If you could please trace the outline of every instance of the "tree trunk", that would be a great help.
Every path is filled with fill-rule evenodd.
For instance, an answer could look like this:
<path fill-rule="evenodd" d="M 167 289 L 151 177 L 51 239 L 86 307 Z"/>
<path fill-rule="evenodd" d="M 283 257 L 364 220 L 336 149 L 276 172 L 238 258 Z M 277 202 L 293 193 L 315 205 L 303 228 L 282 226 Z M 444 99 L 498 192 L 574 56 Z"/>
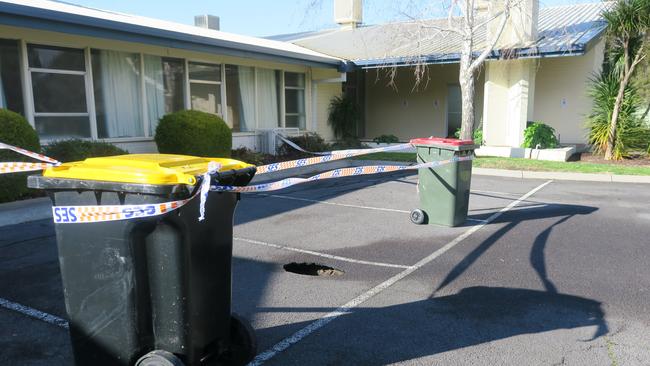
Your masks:
<path fill-rule="evenodd" d="M 605 160 L 612 160 L 614 157 L 614 149 L 617 136 L 617 125 L 621 107 L 623 102 L 625 92 L 631 76 L 634 72 L 636 66 L 640 61 L 642 57 L 643 45 L 637 51 L 631 64 L 629 62 L 629 49 L 626 42 L 624 49 L 625 54 L 624 58 L 625 66 L 623 72 L 622 79 L 620 83 L 618 92 L 613 109 L 610 124 L 610 128 L 605 155 Z"/>
<path fill-rule="evenodd" d="M 459 79 L 461 89 L 462 103 L 462 119 L 460 139 L 465 140 L 473 140 L 474 120 L 474 104 L 475 82 L 474 76 L 472 72 L 468 70 L 464 71 L 461 71 Z"/>
<path fill-rule="evenodd" d="M 624 93 L 627 82 L 623 82 L 627 80 L 627 74 L 626 76 L 619 86 L 619 90 L 616 98 L 612 113 L 610 128 L 606 150 L 605 155 L 605 160 L 611 160 L 615 157 L 613 156 L 616 139 L 618 117 L 620 112 L 620 108 L 624 97 Z"/>

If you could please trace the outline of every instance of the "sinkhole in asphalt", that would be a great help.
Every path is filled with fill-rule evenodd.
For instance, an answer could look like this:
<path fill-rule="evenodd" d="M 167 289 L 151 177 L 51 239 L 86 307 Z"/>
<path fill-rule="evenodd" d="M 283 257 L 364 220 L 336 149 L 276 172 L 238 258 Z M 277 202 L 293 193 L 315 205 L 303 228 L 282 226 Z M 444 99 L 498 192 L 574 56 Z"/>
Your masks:
<path fill-rule="evenodd" d="M 344 274 L 345 272 L 341 270 L 324 265 L 316 263 L 297 263 L 293 262 L 284 265 L 283 267 L 285 271 L 292 273 L 303 275 L 312 276 L 318 276 L 329 277 L 340 276 Z"/>

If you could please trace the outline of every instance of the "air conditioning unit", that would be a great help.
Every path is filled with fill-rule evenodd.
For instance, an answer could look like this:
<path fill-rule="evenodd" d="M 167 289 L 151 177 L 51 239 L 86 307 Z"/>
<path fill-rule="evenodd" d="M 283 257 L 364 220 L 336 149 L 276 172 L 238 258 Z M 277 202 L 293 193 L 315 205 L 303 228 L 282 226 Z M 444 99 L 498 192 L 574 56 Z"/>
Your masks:
<path fill-rule="evenodd" d="M 259 151 L 268 154 L 276 155 L 280 146 L 282 145 L 282 141 L 278 138 L 277 134 L 280 134 L 284 136 L 297 136 L 301 135 L 299 128 L 275 128 L 271 129 L 260 129 L 256 130 L 259 139 L 257 144 Z"/>

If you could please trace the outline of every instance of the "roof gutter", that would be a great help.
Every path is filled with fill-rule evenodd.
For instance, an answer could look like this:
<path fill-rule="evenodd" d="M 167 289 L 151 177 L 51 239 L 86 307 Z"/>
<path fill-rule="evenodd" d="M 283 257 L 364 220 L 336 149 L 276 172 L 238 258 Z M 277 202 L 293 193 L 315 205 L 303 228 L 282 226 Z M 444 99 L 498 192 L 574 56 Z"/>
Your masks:
<path fill-rule="evenodd" d="M 160 29 L 104 19 L 15 4 L 0 2 L 0 24 L 4 25 L 29 28 L 130 42 L 144 43 L 157 46 L 182 49 L 207 53 L 216 53 L 224 55 L 311 66 L 346 70 L 346 63 L 338 59 L 305 54 L 213 38 Z"/>
<path fill-rule="evenodd" d="M 487 59 L 490 60 L 501 60 L 520 59 L 543 58 L 560 57 L 579 56 L 584 55 L 587 51 L 587 44 L 573 44 L 568 46 L 542 48 L 532 47 L 508 50 L 496 50 L 491 52 Z M 393 67 L 405 67 L 417 65 L 452 64 L 460 63 L 460 53 L 451 53 L 449 54 L 437 54 L 413 57 L 405 57 L 378 59 L 360 60 L 352 61 L 356 68 L 365 69 L 369 69 Z M 474 53 L 477 58 L 479 53 Z"/>

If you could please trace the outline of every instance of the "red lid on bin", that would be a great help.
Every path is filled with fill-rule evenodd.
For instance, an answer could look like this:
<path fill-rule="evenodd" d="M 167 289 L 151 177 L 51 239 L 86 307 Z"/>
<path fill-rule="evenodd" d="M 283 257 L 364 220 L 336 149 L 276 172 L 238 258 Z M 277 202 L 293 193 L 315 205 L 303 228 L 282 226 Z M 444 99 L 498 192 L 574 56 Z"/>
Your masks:
<path fill-rule="evenodd" d="M 453 138 L 430 137 L 428 138 L 418 138 L 410 140 L 410 144 L 417 145 L 447 145 L 454 146 L 473 145 L 475 141 L 469 140 L 461 140 Z"/>

